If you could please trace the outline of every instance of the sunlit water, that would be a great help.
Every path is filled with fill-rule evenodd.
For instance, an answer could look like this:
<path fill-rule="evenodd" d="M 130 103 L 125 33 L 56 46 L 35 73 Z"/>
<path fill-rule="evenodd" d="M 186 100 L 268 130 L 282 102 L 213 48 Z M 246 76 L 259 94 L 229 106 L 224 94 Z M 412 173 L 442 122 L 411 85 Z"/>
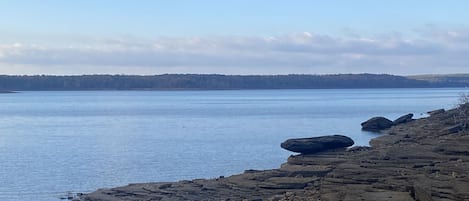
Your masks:
<path fill-rule="evenodd" d="M 0 94 L 0 200 L 5 201 L 35 200 L 44 201 L 56 200 L 68 191 L 79 192 L 88 192 L 97 188 L 118 186 L 136 182 L 169 181 L 198 178 L 210 178 L 238 173 L 246 169 L 269 169 L 279 167 L 291 153 L 281 149 L 278 145 L 287 138 L 340 134 L 347 135 L 354 139 L 357 145 L 366 145 L 376 134 L 361 132 L 359 123 L 373 116 L 381 115 L 392 119 L 410 112 L 419 117 L 427 111 L 439 108 L 450 108 L 456 105 L 458 96 L 468 89 L 373 89 L 335 90 L 261 90 L 217 91 L 103 91 L 81 92 L 26 92 L 11 94 Z"/>

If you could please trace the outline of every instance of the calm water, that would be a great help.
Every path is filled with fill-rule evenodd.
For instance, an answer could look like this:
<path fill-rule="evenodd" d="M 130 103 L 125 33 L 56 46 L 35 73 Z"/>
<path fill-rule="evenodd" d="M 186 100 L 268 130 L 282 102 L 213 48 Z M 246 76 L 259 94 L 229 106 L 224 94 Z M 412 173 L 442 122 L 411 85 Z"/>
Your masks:
<path fill-rule="evenodd" d="M 358 145 L 366 145 L 375 134 L 360 131 L 360 123 L 372 116 L 381 115 L 392 118 L 411 112 L 419 117 L 421 113 L 438 108 L 452 108 L 457 102 L 457 98 L 461 92 L 469 92 L 467 89 L 359 89 L 355 90 L 252 90 L 230 91 L 106 91 L 84 92 L 27 92 L 12 94 L 0 94 L 0 200 L 5 201 L 35 200 L 44 201 L 56 200 L 67 191 L 86 192 L 103 187 L 111 187 L 135 182 L 168 181 L 196 178 L 212 178 L 241 172 L 246 169 L 262 169 L 277 168 L 291 154 L 278 146 L 286 138 L 319 136 L 329 134 L 343 134 L 352 137 Z"/>

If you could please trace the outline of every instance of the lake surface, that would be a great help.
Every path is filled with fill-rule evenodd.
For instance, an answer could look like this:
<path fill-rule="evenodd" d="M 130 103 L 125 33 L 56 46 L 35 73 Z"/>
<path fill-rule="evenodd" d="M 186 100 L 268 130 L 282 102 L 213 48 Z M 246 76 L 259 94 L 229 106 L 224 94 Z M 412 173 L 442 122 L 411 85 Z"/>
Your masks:
<path fill-rule="evenodd" d="M 360 131 L 360 123 L 373 116 L 385 116 L 392 119 L 407 113 L 413 113 L 418 117 L 430 110 L 455 107 L 459 95 L 469 89 L 334 89 L 330 90 L 257 90 L 211 91 L 102 91 L 70 92 L 26 92 L 11 94 L 0 94 L 0 201 L 22 201 L 27 200 L 46 201 L 55 200 L 69 192 L 87 192 L 104 187 L 111 187 L 139 182 L 166 181 L 200 178 L 212 178 L 239 173 L 247 169 L 267 169 L 278 168 L 291 153 L 280 148 L 279 144 L 288 138 L 340 134 L 347 135 L 354 139 L 357 145 L 368 145 L 368 141 L 378 135 Z"/>

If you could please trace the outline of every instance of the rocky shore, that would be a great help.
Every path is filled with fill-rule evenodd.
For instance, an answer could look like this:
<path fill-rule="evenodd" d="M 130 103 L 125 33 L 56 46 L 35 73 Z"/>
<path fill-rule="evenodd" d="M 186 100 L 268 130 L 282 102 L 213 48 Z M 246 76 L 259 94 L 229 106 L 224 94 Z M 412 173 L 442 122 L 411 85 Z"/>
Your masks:
<path fill-rule="evenodd" d="M 81 196 L 80 200 L 87 201 L 115 201 L 186 200 L 247 200 L 251 201 L 272 200 L 295 200 L 345 201 L 366 200 L 429 201 L 469 200 L 469 132 L 466 125 L 469 120 L 468 105 L 453 110 L 434 112 L 430 117 L 409 121 L 399 120 L 400 124 L 394 124 L 387 129 L 382 131 L 383 135 L 372 140 L 369 147 L 336 148 L 312 153 L 293 155 L 278 169 L 268 170 L 247 170 L 242 174 L 212 179 L 198 179 L 190 181 L 184 181 L 164 183 L 143 183 L 108 189 L 103 189 Z"/>

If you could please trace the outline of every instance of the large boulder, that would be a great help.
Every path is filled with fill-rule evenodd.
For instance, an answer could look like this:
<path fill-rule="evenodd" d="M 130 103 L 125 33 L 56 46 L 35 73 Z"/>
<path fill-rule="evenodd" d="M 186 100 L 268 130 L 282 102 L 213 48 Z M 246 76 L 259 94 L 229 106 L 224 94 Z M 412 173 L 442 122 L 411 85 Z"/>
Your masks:
<path fill-rule="evenodd" d="M 412 120 L 413 114 L 411 113 L 404 115 L 400 117 L 393 121 L 393 122 L 395 125 L 409 122 L 413 120 L 413 118 Z"/>
<path fill-rule="evenodd" d="M 287 150 L 294 152 L 305 154 L 309 154 L 323 151 L 327 150 L 332 149 L 342 148 L 352 146 L 355 142 L 350 138 L 345 136 L 339 135 L 329 135 L 331 136 L 326 136 L 307 138 L 303 138 L 289 139 L 282 143 L 281 142 L 281 147 Z"/>
<path fill-rule="evenodd" d="M 393 121 L 390 120 L 384 117 L 374 117 L 370 119 L 362 123 L 361 122 L 362 130 L 371 131 L 375 132 L 390 128 L 390 127 L 394 125 Z"/>

